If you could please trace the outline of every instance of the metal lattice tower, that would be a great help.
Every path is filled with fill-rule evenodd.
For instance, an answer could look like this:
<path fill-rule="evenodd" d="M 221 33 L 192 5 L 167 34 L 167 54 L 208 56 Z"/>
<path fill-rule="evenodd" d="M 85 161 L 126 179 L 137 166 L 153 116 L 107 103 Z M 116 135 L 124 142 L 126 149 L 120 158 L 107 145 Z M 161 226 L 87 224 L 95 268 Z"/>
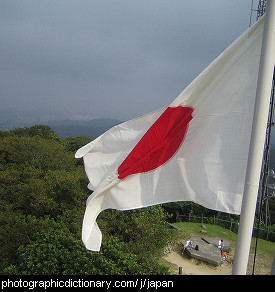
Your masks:
<path fill-rule="evenodd" d="M 269 115 L 266 133 L 265 148 L 264 147 L 263 161 L 261 175 L 260 185 L 258 197 L 258 205 L 257 216 L 259 221 L 259 225 L 264 224 L 268 226 L 272 224 L 270 216 L 269 207 L 269 199 L 275 196 L 275 172 L 269 169 L 271 141 L 271 131 L 274 124 L 273 117 L 274 119 L 274 103 L 275 95 L 274 91 L 275 79 L 275 70 L 274 72 L 273 79 L 273 83 L 270 101 Z M 253 0 L 252 0 L 251 15 L 253 11 L 257 13 L 257 21 L 265 12 L 266 8 L 267 0 L 259 0 L 257 9 L 253 9 Z M 251 23 L 251 16 L 250 18 L 250 25 Z"/>
<path fill-rule="evenodd" d="M 257 20 L 265 13 L 267 0 L 260 0 L 258 5 L 257 14 Z"/>
<path fill-rule="evenodd" d="M 266 133 L 266 138 L 264 152 L 261 178 L 260 185 L 261 187 L 259 191 L 258 202 L 258 218 L 260 222 L 268 226 L 272 224 L 270 216 L 269 207 L 269 199 L 275 196 L 275 174 L 274 170 L 269 169 L 271 141 L 271 134 L 272 128 L 274 124 L 274 109 L 275 87 L 274 89 L 275 81 L 275 72 L 274 70 L 273 79 L 272 90 L 271 94 L 270 103 L 269 115 Z"/>
<path fill-rule="evenodd" d="M 262 224 L 264 224 L 268 227 L 272 224 L 270 216 L 269 205 L 269 199 L 275 197 L 275 172 L 269 169 L 270 158 L 271 138 L 271 131 L 274 124 L 273 117 L 274 119 L 274 110 L 275 88 L 275 68 L 274 66 L 273 77 L 272 90 L 270 100 L 269 114 L 266 132 L 265 146 L 263 156 L 261 175 L 259 188 L 258 199 L 257 203 L 258 207 L 256 213 L 257 218 L 258 216 L 258 223 L 256 239 L 254 258 L 252 275 L 254 275 L 256 260 L 257 246 L 259 234 L 259 229 Z M 252 12 L 256 11 L 257 13 L 256 21 L 265 13 L 266 8 L 267 0 L 259 0 L 258 7 L 255 11 L 253 8 L 253 0 L 252 0 L 251 13 L 250 18 L 250 22 L 249 27 L 251 24 L 251 20 Z M 268 232 L 266 238 L 268 241 Z"/>
<path fill-rule="evenodd" d="M 258 9 L 254 9 L 254 0 L 251 0 L 251 10 L 249 26 L 251 26 L 252 19 L 252 15 L 254 11 L 255 12 L 257 13 L 256 18 L 257 21 L 265 12 L 266 8 L 267 0 L 259 0 L 259 2 L 257 8 Z"/>

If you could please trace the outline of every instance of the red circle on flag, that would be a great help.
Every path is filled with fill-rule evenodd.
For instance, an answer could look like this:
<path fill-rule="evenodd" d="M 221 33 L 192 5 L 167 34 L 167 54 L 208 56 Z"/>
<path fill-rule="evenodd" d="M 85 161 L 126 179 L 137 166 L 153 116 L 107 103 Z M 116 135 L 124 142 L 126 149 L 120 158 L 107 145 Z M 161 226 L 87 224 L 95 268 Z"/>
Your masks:
<path fill-rule="evenodd" d="M 155 169 L 159 167 L 169 160 L 177 151 L 181 145 L 187 131 L 189 123 L 192 119 L 193 108 L 180 106 L 176 107 L 168 107 L 163 113 L 149 129 L 118 168 L 118 178 L 123 179 L 131 174 L 144 173 Z"/>

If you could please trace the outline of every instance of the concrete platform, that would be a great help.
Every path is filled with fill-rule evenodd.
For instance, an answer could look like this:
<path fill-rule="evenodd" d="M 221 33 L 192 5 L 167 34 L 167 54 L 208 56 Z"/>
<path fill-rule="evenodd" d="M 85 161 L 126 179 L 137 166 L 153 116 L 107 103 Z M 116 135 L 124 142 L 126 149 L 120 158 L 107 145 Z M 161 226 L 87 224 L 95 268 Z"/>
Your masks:
<path fill-rule="evenodd" d="M 193 247 L 192 249 L 187 248 L 184 252 L 193 258 L 206 262 L 215 266 L 222 264 L 222 259 L 220 250 L 218 247 L 218 245 L 220 238 L 202 237 L 194 237 L 190 239 L 192 241 Z M 229 242 L 225 240 L 223 240 L 224 246 L 224 251 L 225 251 L 229 250 L 230 246 Z M 195 249 L 196 246 L 198 246 L 198 250 Z"/>

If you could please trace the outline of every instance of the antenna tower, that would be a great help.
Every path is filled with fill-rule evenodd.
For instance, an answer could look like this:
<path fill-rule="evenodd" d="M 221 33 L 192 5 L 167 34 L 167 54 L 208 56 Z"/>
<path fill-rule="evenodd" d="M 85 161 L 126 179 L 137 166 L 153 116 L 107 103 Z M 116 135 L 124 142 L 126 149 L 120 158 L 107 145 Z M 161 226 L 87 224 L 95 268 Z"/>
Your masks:
<path fill-rule="evenodd" d="M 258 198 L 258 205 L 257 216 L 259 221 L 259 225 L 264 224 L 269 227 L 272 224 L 270 216 L 269 205 L 269 200 L 271 197 L 275 197 L 275 175 L 274 171 L 269 169 L 270 161 L 271 136 L 271 131 L 274 124 L 273 117 L 274 119 L 274 100 L 275 96 L 274 92 L 275 74 L 274 72 L 273 80 L 273 84 L 270 102 L 269 116 L 268 121 L 266 133 L 265 149 L 264 150 L 260 186 Z M 256 21 L 257 20 L 264 15 L 266 8 L 267 0 L 259 0 L 257 9 L 253 9 L 253 0 L 252 0 L 251 15 L 253 10 L 257 13 Z"/>
<path fill-rule="evenodd" d="M 253 12 L 257 12 L 256 19 L 257 21 L 265 12 L 266 8 L 267 0 L 259 0 L 258 6 L 257 9 L 254 9 L 254 0 L 251 0 L 251 9 L 250 20 L 249 27 L 251 26 L 252 18 L 252 14 Z"/>
<path fill-rule="evenodd" d="M 270 100 L 269 114 L 266 132 L 265 146 L 264 150 L 261 174 L 257 204 L 258 206 L 256 213 L 256 217 L 258 220 L 256 235 L 256 241 L 254 258 L 253 269 L 252 274 L 254 274 L 256 259 L 257 243 L 258 243 L 259 231 L 261 225 L 268 229 L 268 227 L 274 223 L 271 219 L 269 205 L 269 201 L 275 198 L 275 171 L 269 169 L 270 165 L 271 134 L 274 123 L 274 110 L 275 88 L 275 68 L 274 66 L 272 89 Z M 266 8 L 267 0 L 259 0 L 257 9 L 253 8 L 254 4 L 252 0 L 250 20 L 249 26 L 251 25 L 252 13 L 257 12 L 256 20 L 257 20 L 264 15 Z M 268 231 L 265 239 L 268 240 Z"/>
<path fill-rule="evenodd" d="M 257 20 L 265 13 L 267 0 L 260 0 L 258 4 L 258 9 L 256 10 L 257 12 Z"/>

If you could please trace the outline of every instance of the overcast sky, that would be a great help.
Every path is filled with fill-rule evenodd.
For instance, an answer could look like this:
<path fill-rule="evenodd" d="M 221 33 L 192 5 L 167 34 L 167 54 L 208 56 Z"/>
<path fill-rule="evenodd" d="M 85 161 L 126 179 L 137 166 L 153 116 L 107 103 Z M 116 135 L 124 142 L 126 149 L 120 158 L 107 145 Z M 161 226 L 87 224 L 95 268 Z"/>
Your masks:
<path fill-rule="evenodd" d="M 249 27 L 251 0 L 98 0 L 0 0 L 0 108 L 11 107 L 25 109 L 61 112 L 65 114 L 116 118 L 126 120 L 136 117 L 170 104 L 191 81 L 210 63 L 240 35 Z"/>

